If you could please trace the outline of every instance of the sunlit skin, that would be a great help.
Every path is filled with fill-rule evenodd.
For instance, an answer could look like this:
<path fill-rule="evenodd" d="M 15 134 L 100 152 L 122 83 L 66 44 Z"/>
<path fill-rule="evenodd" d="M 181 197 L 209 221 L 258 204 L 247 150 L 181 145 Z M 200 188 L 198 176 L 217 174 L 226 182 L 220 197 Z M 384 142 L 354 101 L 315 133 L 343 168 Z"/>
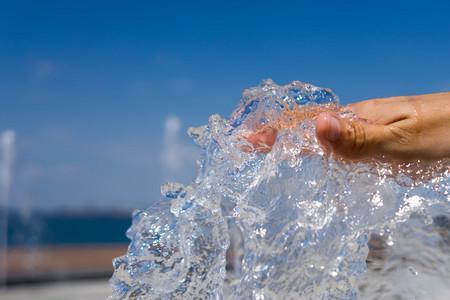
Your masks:
<path fill-rule="evenodd" d="M 252 145 L 253 149 L 246 148 L 242 149 L 247 152 L 254 151 L 262 153 L 266 153 L 270 152 L 276 140 L 278 132 L 283 129 L 292 128 L 298 126 L 298 124 L 307 119 L 316 119 L 319 114 L 323 112 L 332 111 L 335 106 L 313 106 L 309 107 L 302 107 L 304 108 L 297 107 L 291 110 L 289 109 L 284 110 L 281 117 L 277 120 L 259 127 L 256 131 L 245 136 L 246 140 Z"/>
<path fill-rule="evenodd" d="M 375 99 L 359 102 L 348 106 L 347 109 L 353 111 L 359 119 L 342 119 L 333 109 L 320 107 L 285 111 L 279 121 L 265 125 L 246 137 L 253 147 L 254 152 L 269 153 L 275 142 L 278 132 L 283 129 L 295 127 L 305 119 L 313 119 L 316 124 L 316 135 L 323 148 L 329 153 L 333 153 L 346 159 L 357 160 L 368 158 L 386 159 L 398 161 L 425 160 L 431 161 L 450 157 L 450 93 L 441 93 L 418 96 L 385 98 L 387 99 Z M 369 249 L 367 260 L 371 261 L 385 258 L 387 254 L 385 240 L 381 236 L 372 235 L 368 243 Z"/>
<path fill-rule="evenodd" d="M 278 121 L 265 125 L 246 137 L 256 152 L 269 152 L 276 140 L 277 133 L 284 128 L 291 128 L 298 125 L 303 119 L 313 119 L 316 123 L 316 132 L 319 142 L 326 151 L 349 160 L 358 160 L 368 158 L 386 159 L 400 161 L 426 160 L 431 161 L 450 157 L 450 93 L 438 93 L 416 96 L 406 96 L 368 100 L 349 105 L 348 109 L 352 110 L 359 119 L 348 120 L 338 116 L 332 109 L 319 107 L 286 111 L 284 116 Z"/>

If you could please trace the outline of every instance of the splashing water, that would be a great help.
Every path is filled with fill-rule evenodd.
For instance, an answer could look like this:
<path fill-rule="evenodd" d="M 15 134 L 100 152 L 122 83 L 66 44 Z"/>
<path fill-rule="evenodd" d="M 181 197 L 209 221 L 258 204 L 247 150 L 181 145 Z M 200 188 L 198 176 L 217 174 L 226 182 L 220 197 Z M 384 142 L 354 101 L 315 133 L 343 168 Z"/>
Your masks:
<path fill-rule="evenodd" d="M 408 277 L 420 277 L 422 273 L 434 267 L 427 267 L 431 257 L 441 262 L 439 276 L 450 280 L 450 260 L 443 254 L 449 246 L 450 170 L 446 161 L 437 162 L 429 167 L 419 163 L 396 165 L 373 161 L 350 163 L 325 155 L 316 140 L 314 120 L 320 111 L 331 110 L 346 118 L 356 118 L 341 105 L 332 91 L 296 81 L 281 87 L 268 79 L 256 87 L 245 90 L 240 104 L 228 120 L 214 114 L 205 126 L 188 131 L 204 152 L 196 180 L 188 186 L 171 182 L 161 187 L 163 199 L 145 211 L 136 211 L 127 235 L 131 240 L 127 254 L 114 260 L 115 271 L 111 281 L 113 292 L 111 299 L 256 299 L 388 299 L 409 290 L 408 298 L 421 297 L 405 285 L 387 284 L 378 278 L 389 278 L 387 269 L 395 265 L 396 270 L 408 269 Z M 415 246 L 424 249 L 424 255 L 414 261 L 395 260 L 394 249 L 401 249 L 397 257 L 403 258 L 416 252 Z M 231 270 L 226 273 L 226 262 L 234 256 Z M 240 242 L 229 243 L 237 237 Z"/>

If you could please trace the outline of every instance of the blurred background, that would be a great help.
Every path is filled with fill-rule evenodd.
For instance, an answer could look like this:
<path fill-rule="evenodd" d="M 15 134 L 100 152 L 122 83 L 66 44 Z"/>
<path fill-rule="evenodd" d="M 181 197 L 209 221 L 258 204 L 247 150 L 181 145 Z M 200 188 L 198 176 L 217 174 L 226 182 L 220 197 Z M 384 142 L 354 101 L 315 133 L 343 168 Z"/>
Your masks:
<path fill-rule="evenodd" d="M 125 232 L 130 223 L 130 214 L 135 209 L 143 209 L 159 198 L 159 185 L 167 181 L 189 182 L 195 175 L 195 161 L 200 153 L 185 133 L 187 128 L 204 124 L 213 112 L 227 117 L 237 104 L 242 90 L 268 77 L 282 84 L 297 79 L 333 89 L 345 103 L 376 97 L 450 91 L 450 1 L 440 1 L 128 1 L 0 1 L 0 299 L 71 299 L 102 299 L 109 294 L 107 279 L 112 272 L 111 259 L 126 252 L 127 242 Z"/>

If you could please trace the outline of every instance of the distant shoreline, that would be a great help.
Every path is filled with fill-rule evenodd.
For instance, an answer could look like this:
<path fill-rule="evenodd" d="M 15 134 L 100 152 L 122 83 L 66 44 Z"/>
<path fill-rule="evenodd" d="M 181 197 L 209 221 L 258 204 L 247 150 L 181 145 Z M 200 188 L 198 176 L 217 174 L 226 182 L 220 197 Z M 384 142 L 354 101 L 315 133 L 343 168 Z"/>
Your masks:
<path fill-rule="evenodd" d="M 89 245 L 52 245 L 37 247 L 14 247 L 7 250 L 7 274 L 6 278 L 0 278 L 0 282 L 6 283 L 8 285 L 40 283 L 45 282 L 54 281 L 109 277 L 113 273 L 112 263 L 112 259 L 125 254 L 127 249 L 127 244 L 91 244 Z M 0 249 L 0 255 L 5 255 L 5 250 Z M 1 269 L 6 266 L 0 266 Z"/>

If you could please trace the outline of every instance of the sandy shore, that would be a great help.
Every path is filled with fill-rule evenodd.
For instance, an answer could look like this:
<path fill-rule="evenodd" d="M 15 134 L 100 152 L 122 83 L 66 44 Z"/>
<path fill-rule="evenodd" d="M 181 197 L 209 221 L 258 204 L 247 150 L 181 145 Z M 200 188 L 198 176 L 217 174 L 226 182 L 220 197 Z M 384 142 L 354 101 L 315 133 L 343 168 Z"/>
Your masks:
<path fill-rule="evenodd" d="M 8 249 L 6 272 L 8 282 L 13 283 L 38 282 L 79 278 L 109 277 L 112 273 L 112 258 L 125 254 L 127 245 L 69 245 L 67 246 L 56 246 L 36 248 L 16 248 Z M 0 269 L 3 271 L 5 266 L 0 265 Z M 0 276 L 0 282 L 4 281 L 1 274 Z"/>

